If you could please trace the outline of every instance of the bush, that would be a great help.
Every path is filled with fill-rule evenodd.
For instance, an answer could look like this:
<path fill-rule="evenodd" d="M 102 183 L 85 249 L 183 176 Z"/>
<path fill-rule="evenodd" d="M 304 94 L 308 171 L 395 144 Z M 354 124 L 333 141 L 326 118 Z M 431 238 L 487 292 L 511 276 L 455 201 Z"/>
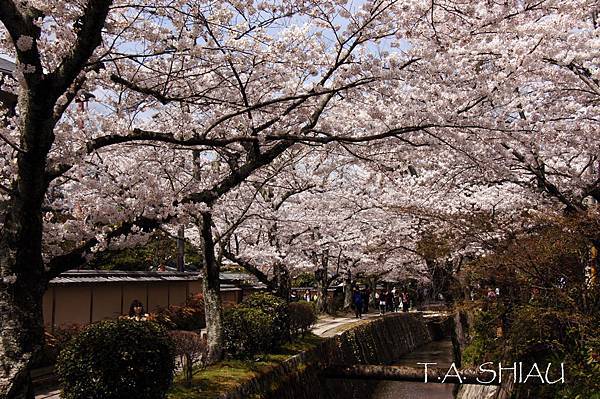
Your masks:
<path fill-rule="evenodd" d="M 247 307 L 256 308 L 261 310 L 272 318 L 273 332 L 272 330 L 273 341 L 272 343 L 273 347 L 278 348 L 284 342 L 289 340 L 290 336 L 290 321 L 288 311 L 288 303 L 283 299 L 268 293 L 255 293 L 242 301 L 242 306 Z"/>
<path fill-rule="evenodd" d="M 316 321 L 317 317 L 316 311 L 313 305 L 309 302 L 303 301 L 299 301 L 288 304 L 289 321 L 290 325 L 290 331 L 292 335 L 304 334 L 309 331 Z"/>
<path fill-rule="evenodd" d="M 45 331 L 45 341 L 40 353 L 32 367 L 34 368 L 41 367 L 51 366 L 55 364 L 60 352 L 72 338 L 78 335 L 85 327 L 84 325 L 76 324 L 69 325 L 56 326 L 53 331 Z"/>
<path fill-rule="evenodd" d="M 196 331 L 200 330 L 206 326 L 205 319 L 205 315 L 204 302 L 202 294 L 196 294 L 187 298 L 185 306 L 176 306 L 174 305 L 167 308 L 162 308 L 150 317 L 164 327 L 170 330 L 175 330 Z"/>
<path fill-rule="evenodd" d="M 171 331 L 169 334 L 175 346 L 175 351 L 184 372 L 184 378 L 187 386 L 191 386 L 194 365 L 204 365 L 208 353 L 207 346 L 207 340 L 197 333 L 189 331 Z"/>
<path fill-rule="evenodd" d="M 225 311 L 223 326 L 225 351 L 232 357 L 248 357 L 271 349 L 274 338 L 273 335 L 273 320 L 272 316 L 257 308 L 252 308 L 244 306 L 237 306 Z"/>
<path fill-rule="evenodd" d="M 152 322 L 142 322 L 125 319 L 98 322 L 91 325 L 68 343 L 60 353 L 57 364 L 57 371 L 63 386 L 63 399 L 106 399 L 133 398 L 156 399 L 164 397 L 172 381 L 174 366 L 174 350 L 172 342 L 164 329 Z"/>

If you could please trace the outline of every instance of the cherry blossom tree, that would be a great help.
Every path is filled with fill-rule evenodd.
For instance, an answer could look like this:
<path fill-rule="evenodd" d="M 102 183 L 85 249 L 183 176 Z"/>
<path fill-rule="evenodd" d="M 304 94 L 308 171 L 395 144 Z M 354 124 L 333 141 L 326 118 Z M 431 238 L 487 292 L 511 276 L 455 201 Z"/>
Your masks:
<path fill-rule="evenodd" d="M 132 233 L 140 233 L 188 218 L 198 223 L 204 256 L 205 287 L 211 354 L 216 359 L 220 353 L 218 267 L 214 256 L 211 205 L 254 173 L 302 141 L 327 142 L 336 140 L 335 136 L 319 137 L 316 129 L 322 115 L 340 104 L 363 96 L 364 88 L 381 80 L 383 64 L 369 46 L 398 32 L 390 23 L 399 14 L 394 1 L 377 1 L 348 9 L 342 4 L 281 2 L 248 4 L 183 1 L 161 3 L 94 1 L 69 4 L 33 1 L 20 3 L 7 0 L 0 2 L 3 50 L 16 59 L 15 82 L 6 86 L 19 99 L 15 109 L 8 110 L 2 132 L 4 162 L 2 166 L 3 231 L 1 239 L 2 373 L 0 380 L 2 392 L 11 397 L 32 397 L 27 367 L 42 344 L 41 299 L 49 278 L 85 262 L 85 258 Z M 71 104 L 76 99 L 90 99 L 86 113 Z M 394 67 L 399 71 L 415 62 L 408 55 Z M 352 140 L 365 141 L 385 136 L 366 135 Z M 409 131 L 420 127 L 400 127 Z"/>
<path fill-rule="evenodd" d="M 10 51 L 17 59 L 16 77 L 19 89 L 15 115 L 2 130 L 3 145 L 2 192 L 2 229 L 0 235 L 0 317 L 2 340 L 0 347 L 0 392 L 3 397 L 33 397 L 27 366 L 43 341 L 41 299 L 46 287 L 48 279 L 42 252 L 43 220 L 43 204 L 48 188 L 52 181 L 52 171 L 47 162 L 55 137 L 55 130 L 65 110 L 76 96 L 80 78 L 101 41 L 101 31 L 112 1 L 93 0 L 82 6 L 77 5 L 56 20 L 75 24 L 69 36 L 55 43 L 43 33 L 42 19 L 43 12 L 30 4 L 16 3 L 8 0 L 0 2 L 0 18 L 7 34 L 2 40 L 3 44 L 9 42 Z"/>
<path fill-rule="evenodd" d="M 294 254 L 300 260 L 289 263 L 310 267 L 311 251 L 322 245 L 321 261 L 343 254 L 375 267 L 396 269 L 403 261 L 394 248 L 387 239 L 415 221 L 396 212 L 398 226 L 385 225 L 390 205 L 408 197 L 395 198 L 392 183 L 376 189 L 386 206 L 375 206 L 368 189 L 355 190 L 355 204 L 344 204 L 347 214 L 333 215 L 330 204 L 348 199 L 349 188 L 326 189 L 325 196 L 315 187 L 291 184 L 272 195 L 258 187 L 273 164 L 295 159 L 300 146 L 320 146 L 340 157 L 334 171 L 299 170 L 333 177 L 351 157 L 379 170 L 373 178 L 399 182 L 416 172 L 425 186 L 450 173 L 449 184 L 457 194 L 469 186 L 500 183 L 522 199 L 521 187 L 533 184 L 570 209 L 582 209 L 583 198 L 596 196 L 594 137 L 597 126 L 598 89 L 597 28 L 594 1 L 507 2 L 503 4 L 377 0 L 361 2 L 284 1 L 218 2 L 197 0 L 153 1 L 94 0 L 71 2 L 0 0 L 0 49 L 17 61 L 13 80 L 3 80 L 3 91 L 19 98 L 4 111 L 1 130 L 0 199 L 0 265 L 1 353 L 0 392 L 9 397 L 32 397 L 28 368 L 43 340 L 41 300 L 50 278 L 85 263 L 87 258 L 111 245 L 137 245 L 155 228 L 175 229 L 182 224 L 195 228 L 204 259 L 204 285 L 210 356 L 214 360 L 221 356 L 218 247 L 222 238 L 233 239 L 226 226 L 241 217 L 250 197 L 262 197 L 264 215 L 276 215 L 275 223 L 261 226 L 266 235 L 256 256 Z M 444 190 L 437 190 L 438 206 L 448 215 L 468 201 L 444 201 Z M 302 220 L 283 224 L 285 214 L 305 217 L 311 233 L 303 233 Z M 229 216 L 218 208 L 232 202 L 238 194 L 240 208 Z M 300 205 L 290 202 L 295 195 L 278 204 L 289 193 L 302 188 Z M 418 234 L 408 244 L 399 239 L 396 246 L 415 250 Z M 316 203 L 324 220 L 310 219 Z M 431 191 L 416 184 L 413 195 Z M 317 158 L 303 162 L 309 168 Z M 567 142 L 565 152 L 556 145 Z"/>

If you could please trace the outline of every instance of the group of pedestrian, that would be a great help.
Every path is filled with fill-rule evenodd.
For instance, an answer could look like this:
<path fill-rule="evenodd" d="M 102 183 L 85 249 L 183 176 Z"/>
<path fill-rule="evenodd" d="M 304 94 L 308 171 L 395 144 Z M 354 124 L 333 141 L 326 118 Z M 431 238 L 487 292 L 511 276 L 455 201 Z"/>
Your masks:
<path fill-rule="evenodd" d="M 394 287 L 392 290 L 387 289 L 380 293 L 376 293 L 376 300 L 378 301 L 380 313 L 378 314 L 382 315 L 388 312 L 399 312 L 401 308 L 403 312 L 408 312 L 410 305 L 410 299 L 408 293 L 405 291 L 401 292 Z"/>
<path fill-rule="evenodd" d="M 405 291 L 401 292 L 395 288 L 391 290 L 387 289 L 382 292 L 376 292 L 375 297 L 381 316 L 387 312 L 399 312 L 400 308 L 404 312 L 408 312 L 410 305 L 410 299 L 408 293 Z M 354 287 L 352 295 L 352 302 L 355 312 L 356 318 L 361 318 L 363 314 L 368 312 L 368 307 L 370 292 L 368 288 L 364 290 Z"/>

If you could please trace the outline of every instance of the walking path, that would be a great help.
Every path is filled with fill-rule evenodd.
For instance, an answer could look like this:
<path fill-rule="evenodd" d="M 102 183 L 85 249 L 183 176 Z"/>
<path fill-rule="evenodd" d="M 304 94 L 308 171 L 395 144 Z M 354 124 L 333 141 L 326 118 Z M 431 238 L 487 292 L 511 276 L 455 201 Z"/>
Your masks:
<path fill-rule="evenodd" d="M 367 320 L 379 317 L 378 313 L 363 314 L 362 320 L 352 316 L 347 316 L 337 317 L 326 315 L 319 317 L 319 318 L 312 329 L 313 334 L 323 337 L 330 337 L 340 333 L 349 325 L 362 323 Z M 39 388 L 34 399 L 60 399 L 60 390 L 56 387 Z M 440 312 L 421 312 L 426 314 L 426 318 L 430 314 L 437 314 Z"/>
<path fill-rule="evenodd" d="M 312 332 L 316 335 L 323 337 L 330 337 L 335 335 L 339 333 L 342 328 L 340 327 L 363 322 L 361 321 L 367 320 L 378 317 L 378 313 L 363 314 L 362 320 L 352 316 L 339 317 L 335 317 L 327 315 L 320 317 L 315 325 L 312 329 Z"/>

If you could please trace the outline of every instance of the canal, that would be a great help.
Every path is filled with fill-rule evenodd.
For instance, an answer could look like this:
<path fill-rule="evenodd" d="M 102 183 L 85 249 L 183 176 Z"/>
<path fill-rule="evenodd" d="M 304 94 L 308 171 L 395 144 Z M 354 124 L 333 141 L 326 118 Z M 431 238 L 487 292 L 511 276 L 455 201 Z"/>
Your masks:
<path fill-rule="evenodd" d="M 387 381 L 379 383 L 371 399 L 453 399 L 454 384 L 442 384 L 410 382 Z M 450 339 L 446 339 L 438 341 L 434 341 L 404 356 L 397 361 L 396 365 L 416 367 L 424 367 L 416 363 L 430 362 L 434 362 L 439 364 L 430 367 L 440 367 L 445 368 L 450 366 L 453 360 L 452 349 L 452 343 Z"/>

